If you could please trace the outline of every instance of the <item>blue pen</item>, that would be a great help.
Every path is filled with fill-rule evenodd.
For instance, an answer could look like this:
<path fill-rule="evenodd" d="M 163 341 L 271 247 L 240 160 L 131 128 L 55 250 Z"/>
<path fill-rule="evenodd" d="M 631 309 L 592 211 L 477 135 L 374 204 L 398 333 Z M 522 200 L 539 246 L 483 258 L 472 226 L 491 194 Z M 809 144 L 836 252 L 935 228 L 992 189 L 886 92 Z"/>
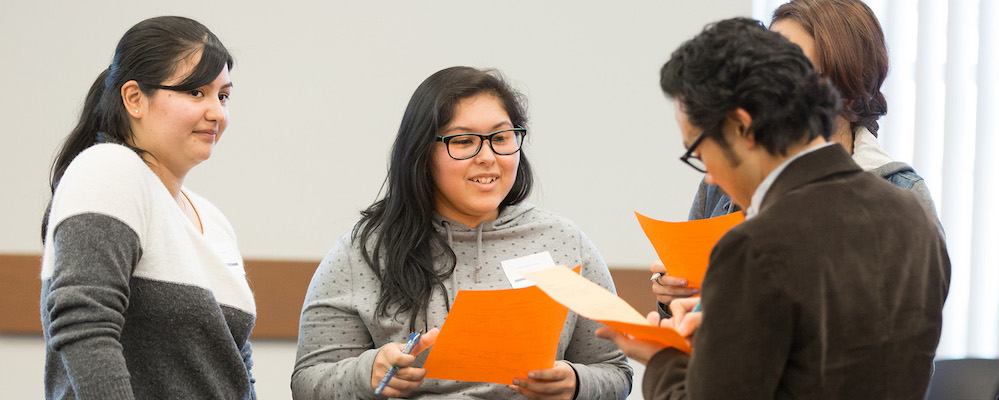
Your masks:
<path fill-rule="evenodd" d="M 693 309 L 692 312 L 697 312 L 701 311 L 701 302 L 698 302 Z"/>
<path fill-rule="evenodd" d="M 379 394 L 384 390 L 388 383 L 398 370 L 398 366 L 393 365 L 380 382 L 374 392 L 375 394 Z M 407 341 L 402 351 L 405 354 L 410 354 L 415 347 L 421 336 L 421 333 L 413 332 L 407 337 Z"/>

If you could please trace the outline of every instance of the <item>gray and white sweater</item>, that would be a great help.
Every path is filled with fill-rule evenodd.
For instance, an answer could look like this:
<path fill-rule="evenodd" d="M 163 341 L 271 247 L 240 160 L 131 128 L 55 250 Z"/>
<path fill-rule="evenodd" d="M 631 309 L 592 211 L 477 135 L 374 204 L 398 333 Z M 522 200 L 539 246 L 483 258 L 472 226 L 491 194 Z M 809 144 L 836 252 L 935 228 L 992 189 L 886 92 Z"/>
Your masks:
<path fill-rule="evenodd" d="M 378 315 L 376 309 L 380 284 L 378 278 L 364 261 L 358 243 L 351 239 L 351 232 L 347 231 L 339 239 L 319 266 L 311 282 L 301 316 L 297 362 L 292 379 L 293 396 L 297 399 L 376 399 L 370 384 L 373 361 L 378 351 L 386 343 L 402 341 L 409 332 L 408 322 Z M 511 285 L 501 266 L 502 261 L 546 251 L 550 253 L 556 263 L 571 266 L 582 265 L 581 275 L 610 290 L 615 291 L 608 269 L 595 247 L 576 225 L 564 217 L 540 210 L 527 203 L 504 208 L 496 220 L 471 228 L 437 214 L 435 218 L 437 233 L 447 237 L 457 261 L 452 278 L 444 283 L 448 293 L 434 292 L 428 311 L 427 327 L 441 327 L 458 290 L 481 290 L 510 289 Z M 631 390 L 632 370 L 620 350 L 610 342 L 595 337 L 594 332 L 601 324 L 578 316 L 570 311 L 561 332 L 556 359 L 567 361 L 578 374 L 578 399 L 624 399 Z M 520 397 L 505 385 L 432 379 L 426 379 L 409 398 L 462 398 L 503 399 Z M 422 366 L 428 353 L 424 351 L 413 365 Z"/>
<path fill-rule="evenodd" d="M 248 338 L 254 323 L 256 310 L 232 227 L 220 211 L 206 200 L 184 189 L 201 218 L 203 234 L 189 221 L 160 180 L 134 151 L 116 144 L 98 144 L 84 151 L 73 160 L 54 193 L 45 244 L 42 269 L 41 317 L 46 341 L 45 391 L 47 399 L 114 399 L 197 398 L 254 399 L 255 395 L 251 373 L 251 348 Z"/>

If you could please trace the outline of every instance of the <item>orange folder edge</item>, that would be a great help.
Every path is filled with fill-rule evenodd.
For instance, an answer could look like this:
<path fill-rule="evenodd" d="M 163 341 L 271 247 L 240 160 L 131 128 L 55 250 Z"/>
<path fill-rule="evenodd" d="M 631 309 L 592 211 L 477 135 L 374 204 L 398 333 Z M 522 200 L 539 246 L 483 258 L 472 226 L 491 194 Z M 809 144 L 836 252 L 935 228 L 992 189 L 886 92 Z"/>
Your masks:
<path fill-rule="evenodd" d="M 431 348 L 424 366 L 428 371 L 427 378 L 506 384 L 511 384 L 514 377 L 526 377 L 527 373 L 534 370 L 550 368 L 549 364 L 554 365 L 557 348 L 568 309 L 546 295 L 536 286 L 518 289 L 501 289 L 497 291 L 522 291 L 526 296 L 542 298 L 555 303 L 561 310 L 557 329 L 552 336 L 532 343 L 537 349 L 537 354 L 551 354 L 543 360 L 521 360 L 533 365 L 519 365 L 512 363 L 498 363 L 496 357 L 490 360 L 490 368 L 487 370 L 464 367 L 482 361 L 481 354 L 473 354 L 466 352 L 456 352 L 455 345 L 466 348 L 470 347 L 468 340 L 474 339 L 452 337 L 455 328 L 447 330 L 449 336 L 445 336 L 445 326 L 463 326 L 469 322 L 460 319 L 466 317 L 458 312 L 459 320 L 446 319 L 436 343 Z M 580 273 L 581 265 L 572 269 L 576 274 Z M 454 304 L 459 302 L 460 290 Z M 483 344 L 471 347 L 482 348 Z M 457 305 L 452 305 L 453 313 Z M 493 292 L 491 291 L 475 291 L 479 292 Z M 554 327 L 555 320 L 551 321 Z M 437 345 L 439 342 L 443 347 Z"/>
<path fill-rule="evenodd" d="M 626 322 L 622 320 L 618 320 L 603 318 L 597 318 L 592 320 L 602 323 L 619 332 L 629 335 L 634 338 L 658 344 L 665 347 L 674 347 L 688 354 L 692 351 L 684 337 L 671 328 L 655 326 L 648 323 L 634 308 L 606 289 L 596 285 L 584 277 L 579 277 L 571 279 L 564 278 L 560 281 L 571 283 L 576 280 L 575 284 L 581 291 L 596 290 L 604 292 L 609 296 L 617 297 L 621 305 L 629 311 L 620 310 L 627 314 L 634 314 L 636 318 L 624 318 L 634 320 L 642 320 L 642 323 Z M 560 266 L 553 270 L 544 271 L 554 273 L 543 280 L 536 280 L 540 289 L 545 290 L 546 280 L 551 279 L 563 273 L 556 269 L 565 268 Z M 562 301 L 575 302 L 556 293 L 552 299 L 572 309 L 580 304 L 567 304 Z M 530 280 L 532 274 L 525 274 Z M 585 317 L 586 311 L 579 317 Z M 549 296 L 554 295 L 546 291 Z M 577 314 L 581 311 L 574 310 Z"/>
<path fill-rule="evenodd" d="M 685 353 L 690 354 L 692 350 L 686 339 L 673 329 L 651 325 L 641 325 L 622 322 L 605 320 L 606 321 L 598 321 L 619 332 L 629 335 L 633 338 L 657 344 L 666 347 L 673 347 Z"/>
<path fill-rule="evenodd" d="M 670 275 L 687 278 L 689 288 L 700 288 L 707 270 L 711 251 L 719 239 L 730 229 L 744 220 L 743 214 L 738 212 L 712 218 L 681 222 L 670 222 L 653 219 L 645 216 L 635 211 L 636 216 L 642 228 Z"/>

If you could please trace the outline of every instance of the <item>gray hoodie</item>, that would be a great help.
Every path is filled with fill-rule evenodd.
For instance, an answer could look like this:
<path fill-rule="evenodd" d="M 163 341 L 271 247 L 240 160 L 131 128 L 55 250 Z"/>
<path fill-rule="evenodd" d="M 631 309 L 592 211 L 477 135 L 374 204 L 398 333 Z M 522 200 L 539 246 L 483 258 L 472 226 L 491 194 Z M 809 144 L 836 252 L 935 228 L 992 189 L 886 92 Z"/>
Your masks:
<path fill-rule="evenodd" d="M 377 315 L 376 307 L 380 285 L 378 278 L 364 262 L 359 245 L 352 240 L 350 230 L 342 235 L 319 266 L 310 285 L 301 316 L 297 362 L 292 379 L 292 391 L 296 399 L 347 398 L 376 399 L 370 384 L 373 361 L 378 351 L 386 343 L 403 341 L 408 333 L 408 322 Z M 435 230 L 446 237 L 457 259 L 455 271 L 445 284 L 446 293 L 436 292 L 431 298 L 426 324 L 428 328 L 441 327 L 458 290 L 485 290 L 511 288 L 500 262 L 548 250 L 556 263 L 572 267 L 582 265 L 581 275 L 614 292 L 615 288 L 605 263 L 596 248 L 575 224 L 565 218 L 523 203 L 504 208 L 496 219 L 473 228 L 435 214 Z M 578 399 L 624 399 L 631 390 L 632 371 L 623 354 L 611 342 L 596 338 L 594 332 L 600 324 L 578 316 L 570 311 L 563 327 L 555 359 L 567 361 L 578 375 Z M 430 379 L 426 379 L 410 398 L 476 398 L 503 399 L 519 396 L 505 385 Z M 426 351 L 417 358 L 414 365 L 422 366 L 426 359 Z"/>

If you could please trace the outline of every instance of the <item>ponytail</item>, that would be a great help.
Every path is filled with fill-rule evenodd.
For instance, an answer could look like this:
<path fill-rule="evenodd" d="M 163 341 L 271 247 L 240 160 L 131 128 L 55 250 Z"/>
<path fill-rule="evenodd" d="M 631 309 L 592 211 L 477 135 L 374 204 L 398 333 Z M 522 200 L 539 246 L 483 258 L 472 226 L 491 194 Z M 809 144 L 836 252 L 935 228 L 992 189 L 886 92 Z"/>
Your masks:
<path fill-rule="evenodd" d="M 84 150 L 96 143 L 97 134 L 100 130 L 101 111 L 99 105 L 105 89 L 105 81 L 110 70 L 106 68 L 98 77 L 91 87 L 86 97 L 78 123 L 65 140 L 61 149 L 52 167 L 50 187 L 53 194 L 62 176 L 71 161 Z"/>
<path fill-rule="evenodd" d="M 109 74 L 110 67 L 101 73 L 92 85 L 88 92 L 77 124 L 65 140 L 51 168 L 50 181 L 50 189 L 53 195 L 66 170 L 75 157 L 97 142 L 97 135 L 101 128 L 101 109 L 100 104 L 105 91 L 105 82 Z M 41 229 L 41 238 L 44 243 L 51 207 L 51 199 L 45 212 Z"/>
<path fill-rule="evenodd" d="M 877 89 L 870 100 L 862 102 L 855 102 L 855 104 L 850 104 L 850 109 L 856 116 L 856 120 L 851 122 L 851 133 L 860 127 L 865 127 L 877 138 L 879 126 L 877 120 L 887 113 L 887 102 L 881 91 Z"/>

